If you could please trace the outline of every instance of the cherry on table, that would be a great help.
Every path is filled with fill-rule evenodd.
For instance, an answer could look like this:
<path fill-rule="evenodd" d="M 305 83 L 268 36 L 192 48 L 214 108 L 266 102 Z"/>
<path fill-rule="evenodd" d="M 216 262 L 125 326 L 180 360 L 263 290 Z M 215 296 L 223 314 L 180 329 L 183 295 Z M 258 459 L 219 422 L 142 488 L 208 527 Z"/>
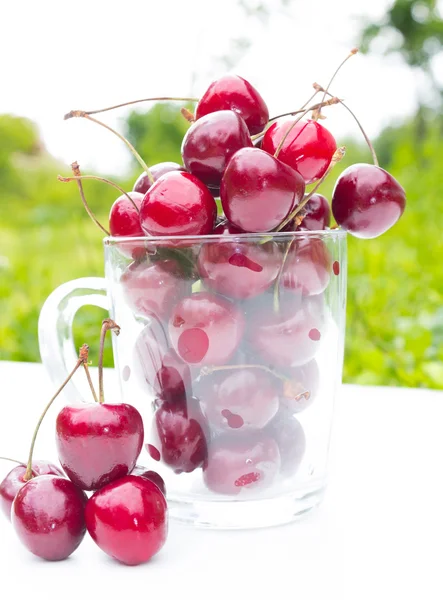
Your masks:
<path fill-rule="evenodd" d="M 367 164 L 356 164 L 347 168 L 339 177 L 334 188 L 332 200 L 332 211 L 335 219 L 340 226 L 356 237 L 370 239 L 383 234 L 395 224 L 404 212 L 406 201 L 405 191 L 392 175 L 378 166 Z"/>
<path fill-rule="evenodd" d="M 163 175 L 170 172 L 175 171 L 185 171 L 185 168 L 177 163 L 173 162 L 162 162 L 149 167 L 149 170 L 155 182 Z M 133 191 L 145 195 L 148 190 L 152 185 L 152 183 L 147 173 L 143 171 L 137 179 L 133 187 Z"/>
<path fill-rule="evenodd" d="M 219 187 L 223 174 L 230 159 L 237 150 L 246 147 L 251 147 L 252 143 L 246 123 L 237 113 L 229 110 L 210 113 L 195 121 L 188 130 L 183 140 L 182 147 L 182 157 L 187 170 L 208 186 L 215 188 Z"/>
<path fill-rule="evenodd" d="M 310 236 L 295 239 L 292 243 L 286 258 L 283 268 L 280 280 L 280 288 L 282 292 L 290 292 L 301 293 L 304 295 L 315 295 L 323 293 L 329 284 L 332 266 L 332 259 L 326 244 L 319 238 Z"/>
<path fill-rule="evenodd" d="M 243 148 L 234 154 L 225 171 L 221 184 L 220 192 L 223 209 L 226 216 L 231 223 L 245 232 L 263 232 L 270 231 L 280 225 L 298 203 L 302 200 L 305 190 L 305 182 L 299 173 L 276 158 L 257 148 Z"/>
<path fill-rule="evenodd" d="M 41 475 L 29 480 L 18 492 L 12 506 L 11 517 L 13 528 L 21 541 L 29 551 L 43 559 L 54 561 L 65 559 L 73 553 L 82 541 L 86 531 L 84 512 L 87 500 L 87 495 L 73 483 L 64 477 L 53 475 Z"/>
<path fill-rule="evenodd" d="M 164 495 L 155 483 L 143 477 L 128 475 L 109 484 L 93 494 L 87 503 L 85 513 L 87 530 L 96 544 L 108 555 L 127 565 L 138 565 L 148 561 L 161 550 L 166 540 L 168 529 L 167 506 Z"/>

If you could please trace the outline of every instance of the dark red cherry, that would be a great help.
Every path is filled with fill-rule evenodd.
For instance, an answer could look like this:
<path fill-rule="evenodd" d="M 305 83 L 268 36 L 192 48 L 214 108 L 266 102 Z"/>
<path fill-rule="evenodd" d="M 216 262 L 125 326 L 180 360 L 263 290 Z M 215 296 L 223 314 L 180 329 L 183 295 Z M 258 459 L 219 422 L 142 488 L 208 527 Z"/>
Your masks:
<path fill-rule="evenodd" d="M 155 483 L 166 498 L 166 490 L 165 483 L 162 477 L 155 471 L 149 470 L 142 466 L 136 465 L 131 473 L 131 475 L 143 477 Z"/>
<path fill-rule="evenodd" d="M 163 405 L 156 410 L 152 431 L 152 438 L 147 446 L 148 451 L 153 458 L 162 462 L 173 469 L 175 473 L 189 473 L 202 466 L 207 454 L 207 443 L 204 420 L 197 407 L 193 408 L 188 403 L 178 402 L 174 404 Z"/>
<path fill-rule="evenodd" d="M 279 389 L 278 380 L 260 368 L 240 368 L 236 368 L 219 371 L 203 377 L 197 389 L 197 393 L 203 411 L 211 426 L 217 430 L 242 433 L 263 428 L 276 415 L 279 405 Z"/>
<path fill-rule="evenodd" d="M 280 400 L 281 406 L 285 408 L 292 414 L 301 412 L 310 406 L 314 401 L 318 392 L 320 381 L 320 373 L 316 360 L 312 360 L 304 365 L 290 368 L 285 370 L 284 374 L 289 378 L 290 384 L 285 386 L 286 393 L 282 394 Z"/>
<path fill-rule="evenodd" d="M 158 319 L 163 319 L 168 317 L 174 305 L 183 297 L 189 294 L 191 290 L 191 283 L 185 278 L 179 265 L 175 260 L 167 259 L 152 263 L 144 261 L 131 263 L 122 274 L 120 281 L 126 302 L 137 315 L 152 316 Z"/>
<path fill-rule="evenodd" d="M 252 146 L 251 140 L 248 129 L 243 119 L 236 113 L 228 110 L 209 114 L 195 121 L 188 130 L 183 140 L 182 149 L 182 157 L 187 170 L 197 177 L 208 186 L 219 187 L 225 168 L 233 154 L 239 149 Z"/>
<path fill-rule="evenodd" d="M 331 209 L 328 201 L 325 196 L 316 193 L 312 195 L 305 206 L 303 211 L 304 217 L 301 225 L 297 227 L 297 230 L 306 230 L 315 231 L 324 230 L 330 226 L 331 214 Z"/>
<path fill-rule="evenodd" d="M 151 175 L 153 176 L 154 182 L 158 180 L 161 176 L 169 172 L 174 171 L 185 171 L 185 168 L 177 163 L 173 162 L 163 162 L 154 165 L 149 168 Z M 134 184 L 133 188 L 134 192 L 138 192 L 145 195 L 148 190 L 152 185 L 147 173 L 143 171 L 140 175 Z"/>
<path fill-rule="evenodd" d="M 276 417 L 269 426 L 269 432 L 278 445 L 281 459 L 281 465 L 280 472 L 285 476 L 289 477 L 295 474 L 298 470 L 305 454 L 306 448 L 306 437 L 302 426 L 298 420 L 290 413 L 283 409 L 278 412 Z"/>
<path fill-rule="evenodd" d="M 239 346 L 244 330 L 244 318 L 240 309 L 227 299 L 208 292 L 199 292 L 185 298 L 174 308 L 169 321 L 169 332 L 172 345 L 179 356 L 186 362 L 195 366 L 224 364 L 229 360 Z"/>
<path fill-rule="evenodd" d="M 405 191 L 395 178 L 382 168 L 368 164 L 356 164 L 347 168 L 338 179 L 335 186 L 332 199 L 332 211 L 335 219 L 340 226 L 356 237 L 370 239 L 381 235 L 393 226 L 402 215 L 406 204 L 406 198 Z"/>
<path fill-rule="evenodd" d="M 181 360 L 173 349 L 169 347 L 167 332 L 160 322 L 152 320 L 140 333 L 135 343 L 133 364 L 136 375 L 143 385 L 147 386 L 148 391 L 162 401 L 170 402 L 190 396 L 191 392 L 191 374 L 189 365 Z"/>
<path fill-rule="evenodd" d="M 305 191 L 305 184 L 302 177 L 293 169 L 267 153 L 257 148 L 245 148 L 238 151 L 229 162 L 223 177 L 220 191 L 222 204 L 225 215 L 232 224 L 246 232 L 263 232 L 270 231 L 279 225 L 302 199 Z"/>
<path fill-rule="evenodd" d="M 81 542 L 86 532 L 84 512 L 87 500 L 87 495 L 68 479 L 54 475 L 41 475 L 30 480 L 19 490 L 12 506 L 11 518 L 13 527 L 19 538 L 29 551 L 43 559 L 54 561 L 65 559 L 75 551 Z"/>
<path fill-rule="evenodd" d="M 279 160 L 297 170 L 302 176 L 307 184 L 313 183 L 322 177 L 325 173 L 337 148 L 336 141 L 330 132 L 318 122 L 311 120 L 300 120 L 293 128 L 286 139 L 278 155 Z M 262 144 L 262 149 L 271 154 L 275 154 L 280 143 L 294 122 L 293 118 L 283 118 L 274 122 L 265 133 Z"/>
<path fill-rule="evenodd" d="M 225 75 L 214 81 L 203 95 L 198 104 L 196 110 L 196 118 L 199 119 L 205 115 L 218 111 L 225 110 L 231 110 L 239 114 L 244 120 L 249 129 L 249 132 L 253 135 L 262 131 L 269 119 L 269 111 L 263 99 L 256 89 L 246 80 L 236 75 Z"/>
<path fill-rule="evenodd" d="M 127 565 L 138 565 L 148 561 L 161 550 L 166 540 L 168 531 L 167 504 L 164 496 L 155 483 L 145 478 L 129 475 L 109 484 L 94 494 L 88 501 L 85 512 L 86 524 L 89 533 L 97 545 L 108 555 Z"/>
<path fill-rule="evenodd" d="M 244 439 L 232 436 L 223 436 L 215 440 L 210 446 L 207 460 L 204 467 L 204 482 L 208 488 L 214 492 L 221 494 L 237 495 L 249 491 L 261 491 L 272 483 L 280 468 L 280 453 L 277 444 L 273 438 L 263 432 L 255 435 L 248 436 Z"/>
<path fill-rule="evenodd" d="M 183 172 L 169 172 L 159 178 L 146 194 L 142 203 L 140 213 L 140 220 L 142 228 L 146 234 L 157 236 L 203 235 L 212 233 L 217 213 L 217 207 L 214 199 L 207 187 L 191 174 Z"/>
<path fill-rule="evenodd" d="M 224 237 L 221 241 L 203 243 L 198 259 L 197 266 L 202 281 L 206 287 L 229 297 L 239 299 L 246 299 L 257 295 L 268 289 L 278 275 L 281 264 L 281 255 L 277 245 L 272 242 L 260 245 L 256 243 L 234 240 L 230 241 Z M 214 230 L 214 234 L 226 236 L 227 230 L 235 234 L 236 227 L 221 224 Z"/>
<path fill-rule="evenodd" d="M 283 292 L 288 291 L 292 291 L 306 295 L 315 295 L 320 294 L 327 288 L 330 278 L 332 263 L 332 259 L 327 247 L 321 239 L 313 237 L 307 237 L 294 240 L 284 263 L 281 279 L 280 277 L 280 287 Z"/>
<path fill-rule="evenodd" d="M 26 465 L 18 465 L 11 470 L 2 481 L 0 484 L 0 508 L 9 520 L 11 517 L 11 509 L 13 501 L 18 492 L 25 484 L 24 476 L 26 472 Z M 64 475 L 60 469 L 55 465 L 47 461 L 39 460 L 35 460 L 32 464 L 33 474 L 36 476 L 51 474 L 63 477 Z"/>

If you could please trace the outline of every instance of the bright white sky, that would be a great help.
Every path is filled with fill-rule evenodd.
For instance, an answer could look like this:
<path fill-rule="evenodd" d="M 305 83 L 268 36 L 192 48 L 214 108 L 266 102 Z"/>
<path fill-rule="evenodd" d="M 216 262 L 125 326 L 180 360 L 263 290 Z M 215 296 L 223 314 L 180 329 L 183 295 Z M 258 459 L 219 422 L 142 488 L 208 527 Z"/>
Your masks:
<path fill-rule="evenodd" d="M 129 159 L 126 149 L 119 140 L 95 125 L 78 119 L 63 122 L 63 114 L 72 108 L 94 109 L 136 98 L 160 95 L 199 95 L 211 79 L 221 73 L 213 70 L 214 58 L 227 52 L 230 38 L 247 35 L 255 41 L 251 49 L 233 71 L 251 80 L 266 100 L 272 114 L 298 108 L 310 95 L 312 82 L 316 80 L 325 85 L 335 68 L 353 46 L 363 17 L 381 17 L 390 0 L 294 0 L 289 17 L 275 13 L 266 27 L 244 17 L 235 0 L 107 0 L 45 1 L 23 0 L 19 2 L 1 2 L 0 15 L 1 32 L 0 37 L 1 74 L 0 111 L 28 116 L 37 122 L 48 150 L 67 163 L 77 160 L 84 167 L 120 175 L 128 167 Z M 375 135 L 383 126 L 411 112 L 416 103 L 417 78 L 395 58 L 359 55 L 348 62 L 332 89 L 349 103 L 371 135 Z M 329 112 L 328 126 L 337 138 L 358 130 L 345 111 L 334 106 Z M 118 126 L 119 117 L 125 115 L 124 110 L 102 116 L 109 124 Z"/>

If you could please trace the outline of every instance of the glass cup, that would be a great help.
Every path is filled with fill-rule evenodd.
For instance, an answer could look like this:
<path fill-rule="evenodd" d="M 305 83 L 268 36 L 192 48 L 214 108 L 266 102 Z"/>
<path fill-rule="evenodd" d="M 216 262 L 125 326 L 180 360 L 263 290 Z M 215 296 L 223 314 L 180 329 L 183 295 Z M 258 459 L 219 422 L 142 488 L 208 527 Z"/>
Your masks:
<path fill-rule="evenodd" d="M 244 528 L 276 525 L 296 519 L 321 501 L 326 485 L 329 444 L 335 397 L 341 382 L 344 342 L 346 283 L 346 233 L 338 229 L 325 231 L 183 237 L 105 238 L 105 278 L 83 278 L 63 284 L 50 295 L 42 309 L 39 321 L 39 340 L 42 360 L 55 384 L 61 383 L 76 360 L 72 331 L 76 311 L 87 303 L 103 307 L 121 328 L 120 336 L 113 336 L 114 360 L 122 401 L 135 405 L 141 413 L 145 424 L 145 448 L 138 462 L 159 472 L 166 482 L 170 517 L 202 526 L 218 528 Z M 73 401 L 89 396 L 71 382 L 65 390 Z"/>

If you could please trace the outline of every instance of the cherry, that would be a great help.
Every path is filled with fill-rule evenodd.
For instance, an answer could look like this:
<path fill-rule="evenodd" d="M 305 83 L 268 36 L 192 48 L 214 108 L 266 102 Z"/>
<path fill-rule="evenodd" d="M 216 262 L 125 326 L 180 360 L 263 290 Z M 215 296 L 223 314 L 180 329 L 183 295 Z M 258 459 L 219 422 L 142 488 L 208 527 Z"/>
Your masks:
<path fill-rule="evenodd" d="M 299 172 L 308 185 L 320 179 L 325 173 L 337 148 L 336 141 L 330 132 L 318 122 L 313 120 L 300 120 L 294 126 L 284 142 L 277 158 Z M 265 133 L 262 144 L 262 149 L 273 155 L 277 152 L 280 143 L 294 122 L 293 118 L 282 118 L 274 122 Z"/>
<path fill-rule="evenodd" d="M 171 236 L 196 235 L 210 234 L 213 230 L 217 212 L 217 207 L 214 199 L 208 189 L 192 174 L 177 171 L 167 173 L 158 179 L 147 192 L 142 203 L 140 213 L 140 220 L 143 231 L 148 235 L 159 236 L 167 235 Z"/>
<path fill-rule="evenodd" d="M 196 108 L 196 118 L 199 119 L 205 115 L 216 111 L 227 110 L 232 110 L 239 114 L 244 120 L 252 135 L 261 132 L 269 119 L 269 111 L 263 99 L 256 89 L 246 80 L 236 75 L 224 75 L 210 84 L 209 88 L 205 91 Z"/>
<path fill-rule="evenodd" d="M 280 286 L 283 291 L 289 291 L 300 292 L 305 295 L 315 295 L 320 294 L 327 288 L 330 278 L 332 263 L 331 256 L 326 245 L 321 239 L 313 237 L 302 238 L 297 239 L 292 243 L 284 264 L 280 281 Z"/>
<path fill-rule="evenodd" d="M 310 406 L 315 399 L 319 389 L 320 376 L 318 364 L 314 359 L 309 362 L 301 366 L 289 368 L 284 371 L 285 375 L 289 377 L 291 390 L 295 393 L 282 395 L 280 398 L 280 403 L 282 407 L 286 408 L 289 413 L 297 413 L 301 412 Z"/>
<path fill-rule="evenodd" d="M 157 409 L 154 419 L 151 443 L 147 445 L 148 452 L 156 460 L 160 460 L 173 469 L 175 473 L 189 473 L 202 466 L 207 454 L 207 442 L 205 432 L 205 424 L 202 417 L 197 408 L 184 402 L 179 402 L 174 404 L 164 405 Z"/>
<path fill-rule="evenodd" d="M 229 110 L 225 110 L 206 115 L 194 122 L 185 135 L 182 146 L 182 157 L 187 170 L 197 177 L 205 184 L 212 187 L 219 187 L 225 168 L 233 154 L 239 149 L 252 146 L 250 135 L 245 122 L 238 114 Z"/>
<path fill-rule="evenodd" d="M 235 153 L 227 167 L 223 176 L 220 193 L 223 209 L 229 221 L 234 225 L 247 232 L 261 232 L 270 231 L 279 225 L 302 199 L 305 191 L 305 185 L 301 176 L 293 169 L 262 150 L 255 148 L 244 148 Z"/>
<path fill-rule="evenodd" d="M 177 354 L 186 362 L 198 366 L 209 364 L 218 365 L 226 363 L 234 353 L 239 345 L 244 331 L 244 319 L 240 309 L 227 299 L 208 292 L 199 292 L 185 298 L 174 308 L 169 321 L 169 332 L 172 345 Z"/>
<path fill-rule="evenodd" d="M 155 483 L 166 498 L 166 488 L 165 483 L 162 477 L 155 471 L 149 470 L 142 466 L 136 465 L 131 473 L 131 475 L 143 477 Z"/>
<path fill-rule="evenodd" d="M 153 165 L 149 169 L 149 170 L 155 182 L 163 175 L 170 172 L 175 171 L 185 171 L 184 167 L 174 162 L 164 162 Z M 152 185 L 152 184 L 146 171 L 143 171 L 140 175 L 134 184 L 133 191 L 145 195 L 148 190 Z"/>
<path fill-rule="evenodd" d="M 222 431 L 238 432 L 242 433 L 249 430 L 255 430 L 263 428 L 275 415 L 279 407 L 279 387 L 276 379 L 266 372 L 258 368 L 244 368 L 238 369 L 236 364 L 232 369 L 227 368 L 203 377 L 197 391 L 202 409 L 211 426 Z"/>
<path fill-rule="evenodd" d="M 316 231 L 325 229 L 330 226 L 331 214 L 331 209 L 327 198 L 320 194 L 316 193 L 311 196 L 303 210 L 304 217 L 302 223 L 297 228 L 298 231 L 305 230 Z"/>
<path fill-rule="evenodd" d="M 142 194 L 135 192 L 129 192 L 128 195 L 132 199 L 133 203 L 125 195 L 121 195 L 113 204 L 110 211 L 109 220 L 109 226 L 111 235 L 117 237 L 121 236 L 140 237 L 144 237 L 144 233 L 140 224 L 139 211 L 143 198 Z M 143 243 L 132 243 L 119 246 L 120 250 L 126 255 L 135 258 L 142 257 L 145 253 L 145 248 Z"/>
<path fill-rule="evenodd" d="M 305 454 L 306 448 L 306 437 L 302 426 L 298 420 L 284 409 L 279 411 L 276 417 L 269 426 L 269 432 L 277 443 L 280 452 L 281 462 L 280 472 L 285 476 L 293 476 L 298 470 Z"/>
<path fill-rule="evenodd" d="M 237 495 L 244 491 L 260 491 L 270 485 L 280 469 L 280 453 L 277 444 L 273 438 L 265 434 L 255 434 L 244 439 L 230 436 L 223 436 L 215 440 L 210 447 L 207 460 L 204 466 L 203 476 L 205 485 L 214 492 L 221 494 Z"/>
<path fill-rule="evenodd" d="M 229 297 L 239 299 L 246 299 L 257 295 L 268 289 L 278 275 L 281 263 L 281 256 L 276 243 L 270 242 L 262 245 L 235 240 L 231 241 L 224 238 L 217 242 L 203 243 L 198 259 L 197 266 L 202 281 L 206 287 Z M 214 234 L 225 236 L 239 232 L 233 225 L 221 224 L 214 230 Z"/>
<path fill-rule="evenodd" d="M 155 317 L 159 319 L 167 318 L 173 306 L 184 296 L 188 295 L 191 290 L 191 284 L 183 275 L 180 265 L 175 260 L 167 259 L 153 263 L 145 262 L 133 262 L 124 271 L 120 279 L 126 302 L 136 314 Z"/>
<path fill-rule="evenodd" d="M 26 472 L 26 465 L 18 465 L 9 472 L 0 484 L 0 507 L 9 520 L 11 517 L 11 509 L 13 501 L 20 489 L 24 486 L 27 481 L 24 477 Z M 41 460 L 37 460 L 32 462 L 32 470 L 35 476 L 51 474 L 63 477 L 64 475 L 60 469 L 55 465 L 47 461 Z"/>
<path fill-rule="evenodd" d="M 166 332 L 161 324 L 154 320 L 139 333 L 134 349 L 134 368 L 138 378 L 143 384 L 148 386 L 148 390 L 163 401 L 172 401 L 185 398 L 190 395 L 191 381 L 191 375 L 189 365 L 183 362 L 169 345 Z"/>
<path fill-rule="evenodd" d="M 54 475 L 42 475 L 29 480 L 18 492 L 12 505 L 11 518 L 14 529 L 19 538 L 29 551 L 42 558 L 53 561 L 65 559 L 77 549 L 86 532 L 84 513 L 87 498 L 86 494 L 73 483 L 66 478 Z"/>
<path fill-rule="evenodd" d="M 293 299 L 284 295 L 280 300 L 280 310 L 275 312 L 270 305 L 270 300 L 266 301 L 251 309 L 247 333 L 248 341 L 267 363 L 279 367 L 299 366 L 309 362 L 315 355 L 320 346 L 322 335 L 325 328 L 324 305 L 322 296 L 312 296 L 302 299 L 294 295 Z"/>
<path fill-rule="evenodd" d="M 94 494 L 88 501 L 85 512 L 86 524 L 89 533 L 97 545 L 107 554 L 121 562 L 128 565 L 136 565 L 146 562 L 159 552 L 166 540 L 168 527 L 167 514 L 167 504 L 164 496 L 155 483 L 143 477 L 129 475 L 109 484 Z"/>
<path fill-rule="evenodd" d="M 370 239 L 381 235 L 393 226 L 401 216 L 405 208 L 406 200 L 405 191 L 392 175 L 378 166 L 367 164 L 356 164 L 347 168 L 338 179 L 333 192 L 332 203 L 332 211 L 335 219 L 340 226 L 356 237 Z"/>

